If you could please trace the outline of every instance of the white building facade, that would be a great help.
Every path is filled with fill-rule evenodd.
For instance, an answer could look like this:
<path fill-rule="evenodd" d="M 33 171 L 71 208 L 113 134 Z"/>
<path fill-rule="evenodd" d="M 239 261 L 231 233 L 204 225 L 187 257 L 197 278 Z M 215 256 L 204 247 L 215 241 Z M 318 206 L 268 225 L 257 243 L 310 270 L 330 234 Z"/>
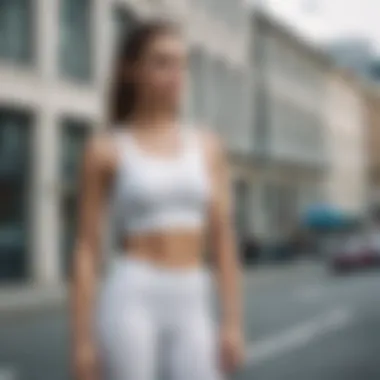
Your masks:
<path fill-rule="evenodd" d="M 325 105 L 324 100 L 327 93 L 327 76 L 329 65 L 325 56 L 311 47 L 307 42 L 301 40 L 297 35 L 259 10 L 253 15 L 252 22 L 253 45 L 251 59 L 254 76 L 254 92 L 253 103 L 255 108 L 254 125 L 254 143 L 257 159 L 257 197 L 255 213 L 256 217 L 256 230 L 262 239 L 274 242 L 286 239 L 293 231 L 304 209 L 309 205 L 323 200 L 324 178 L 327 166 L 326 148 L 324 139 L 325 123 Z"/>
<path fill-rule="evenodd" d="M 329 159 L 330 167 L 326 181 L 326 197 L 329 203 L 344 212 L 355 217 L 364 215 L 367 211 L 368 187 L 367 189 L 368 165 L 367 153 L 368 149 L 367 142 L 368 135 L 366 107 L 362 89 L 359 80 L 342 71 L 337 69 L 332 71 L 329 80 L 326 114 L 327 120 L 326 143 Z"/>
<path fill-rule="evenodd" d="M 215 130 L 225 138 L 232 159 L 233 173 L 237 181 L 245 181 L 249 171 L 235 157 L 243 157 L 249 154 L 252 147 L 249 122 L 250 102 L 250 72 L 247 62 L 247 47 L 249 43 L 249 15 L 244 0 L 17 0 L 1 2 L 0 8 L 0 83 L 0 183 L 3 195 L 0 201 L 0 283 L 14 282 L 18 284 L 51 285 L 64 283 L 69 271 L 70 255 L 75 229 L 77 197 L 77 173 L 84 141 L 94 128 L 104 128 L 105 112 L 105 97 L 109 76 L 110 60 L 118 34 L 136 21 L 162 14 L 171 15 L 183 23 L 190 49 L 190 82 L 185 108 L 186 118 Z"/>

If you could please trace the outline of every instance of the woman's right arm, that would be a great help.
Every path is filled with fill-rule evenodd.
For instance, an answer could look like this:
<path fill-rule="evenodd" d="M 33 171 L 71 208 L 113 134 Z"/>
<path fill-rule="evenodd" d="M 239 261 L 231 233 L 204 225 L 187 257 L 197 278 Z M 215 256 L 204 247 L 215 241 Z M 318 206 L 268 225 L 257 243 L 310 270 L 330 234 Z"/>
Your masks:
<path fill-rule="evenodd" d="M 93 322 L 94 305 L 100 257 L 99 253 L 102 235 L 101 230 L 108 178 L 110 173 L 107 157 L 104 138 L 94 137 L 87 144 L 84 155 L 81 183 L 81 190 L 79 206 L 79 222 L 73 260 L 73 270 L 71 288 L 71 309 L 72 337 L 75 375 L 78 380 L 92 380 L 97 377 L 95 343 L 93 333 Z"/>

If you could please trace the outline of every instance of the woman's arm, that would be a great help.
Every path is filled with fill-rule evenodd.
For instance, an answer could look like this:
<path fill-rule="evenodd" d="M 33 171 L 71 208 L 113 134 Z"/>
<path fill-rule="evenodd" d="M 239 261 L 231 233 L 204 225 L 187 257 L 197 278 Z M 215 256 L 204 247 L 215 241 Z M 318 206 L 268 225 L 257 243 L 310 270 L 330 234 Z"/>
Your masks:
<path fill-rule="evenodd" d="M 210 236 L 216 269 L 217 278 L 222 309 L 222 328 L 241 329 L 242 325 L 242 313 L 240 289 L 240 264 L 238 259 L 236 242 L 233 223 L 231 194 L 230 189 L 229 166 L 222 146 L 218 139 L 214 136 L 208 136 L 208 150 L 211 164 L 212 182 L 212 196 L 209 217 Z"/>
<path fill-rule="evenodd" d="M 83 164 L 83 169 L 81 181 L 81 194 L 79 206 L 79 223 L 73 262 L 73 274 L 71 286 L 71 300 L 72 336 L 74 347 L 75 364 L 78 368 L 78 360 L 83 362 L 85 356 L 94 350 L 93 323 L 93 310 L 100 256 L 99 251 L 102 235 L 101 231 L 107 180 L 109 171 L 107 165 L 104 138 L 93 137 L 89 142 L 85 150 Z M 76 373 L 79 378 L 87 378 L 87 376 Z"/>
<path fill-rule="evenodd" d="M 241 272 L 237 252 L 236 240 L 234 231 L 228 162 L 221 144 L 215 136 L 207 136 L 207 150 L 209 158 L 212 183 L 212 195 L 209 214 L 209 224 L 211 243 L 215 265 L 220 298 L 222 316 L 220 336 L 221 364 L 224 370 L 228 372 L 237 369 L 244 363 L 244 347 L 240 279 Z"/>

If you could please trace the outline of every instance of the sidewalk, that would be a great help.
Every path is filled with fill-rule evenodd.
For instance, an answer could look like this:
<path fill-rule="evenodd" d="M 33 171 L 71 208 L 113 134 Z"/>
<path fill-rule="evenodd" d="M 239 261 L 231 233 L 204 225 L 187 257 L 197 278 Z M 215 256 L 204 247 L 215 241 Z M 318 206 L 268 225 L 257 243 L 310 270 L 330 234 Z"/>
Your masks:
<path fill-rule="evenodd" d="M 245 274 L 248 276 L 265 276 L 278 274 L 282 273 L 285 274 L 289 274 L 290 272 L 297 271 L 314 272 L 321 269 L 321 263 L 315 260 L 303 259 L 294 261 L 282 263 L 270 263 L 260 264 L 250 267 L 245 267 Z"/>
<path fill-rule="evenodd" d="M 60 307 L 64 307 L 67 300 L 67 287 L 64 285 L 57 285 L 52 287 L 40 286 L 34 286 L 30 285 L 28 286 L 7 286 L 1 289 L 0 290 L 0 316 L 9 314 L 33 311 L 38 311 L 42 309 L 47 309 Z"/>
<path fill-rule="evenodd" d="M 66 307 L 67 297 L 67 286 L 64 284 L 51 287 L 27 285 L 21 286 L 9 286 L 0 288 L 0 316 L 7 315 L 17 314 L 25 312 L 62 308 Z M 244 273 L 244 283 L 247 284 L 255 283 L 262 284 L 277 280 L 284 276 L 288 276 L 297 271 L 308 273 L 314 273 L 321 267 L 318 263 L 307 261 L 297 261 L 297 262 L 282 264 L 266 264 L 245 268 Z"/>

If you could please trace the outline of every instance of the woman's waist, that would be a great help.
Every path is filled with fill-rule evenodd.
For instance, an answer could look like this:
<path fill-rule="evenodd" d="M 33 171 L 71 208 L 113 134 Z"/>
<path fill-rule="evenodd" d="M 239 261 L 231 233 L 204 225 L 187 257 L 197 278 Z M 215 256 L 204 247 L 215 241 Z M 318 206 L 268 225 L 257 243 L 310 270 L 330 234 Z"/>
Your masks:
<path fill-rule="evenodd" d="M 153 299 L 157 302 L 161 301 L 174 300 L 181 303 L 181 300 L 190 300 L 194 297 L 202 296 L 209 293 L 211 282 L 211 278 L 210 273 L 206 267 L 202 265 L 198 265 L 183 267 L 169 267 L 164 265 L 160 265 L 140 257 L 137 257 L 130 253 L 121 252 L 124 254 L 117 254 L 112 262 L 104 279 L 103 290 L 113 298 L 117 293 L 125 300 L 133 302 Z"/>
<path fill-rule="evenodd" d="M 160 263 L 135 255 L 131 252 L 117 252 L 110 266 L 109 274 L 118 272 L 127 279 L 130 279 L 134 276 L 144 278 L 151 282 L 155 281 L 159 282 L 168 281 L 182 281 L 195 279 L 210 275 L 209 274 L 209 270 L 205 264 L 199 262 L 193 265 L 181 266 L 167 265 Z"/>
<path fill-rule="evenodd" d="M 137 235 L 133 235 L 122 239 L 121 249 L 121 255 L 125 255 L 143 260 L 157 267 L 172 269 L 182 269 L 191 268 L 202 265 L 204 248 L 204 240 L 203 231 L 199 230 L 179 230 L 168 232 L 159 232 Z"/>

